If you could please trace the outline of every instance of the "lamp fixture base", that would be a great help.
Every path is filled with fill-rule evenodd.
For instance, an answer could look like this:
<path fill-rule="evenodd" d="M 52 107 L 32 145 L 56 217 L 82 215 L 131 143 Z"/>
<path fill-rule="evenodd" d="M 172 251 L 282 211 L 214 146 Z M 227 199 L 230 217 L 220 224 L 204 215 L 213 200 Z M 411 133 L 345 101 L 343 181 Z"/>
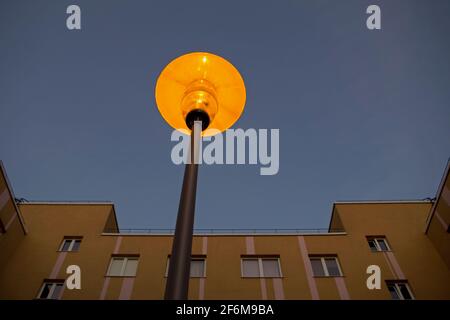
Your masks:
<path fill-rule="evenodd" d="M 189 112 L 186 116 L 185 121 L 187 126 L 191 131 L 192 129 L 195 121 L 202 121 L 202 131 L 206 130 L 208 127 L 210 123 L 210 119 L 208 114 L 204 111 L 200 109 L 194 109 Z"/>

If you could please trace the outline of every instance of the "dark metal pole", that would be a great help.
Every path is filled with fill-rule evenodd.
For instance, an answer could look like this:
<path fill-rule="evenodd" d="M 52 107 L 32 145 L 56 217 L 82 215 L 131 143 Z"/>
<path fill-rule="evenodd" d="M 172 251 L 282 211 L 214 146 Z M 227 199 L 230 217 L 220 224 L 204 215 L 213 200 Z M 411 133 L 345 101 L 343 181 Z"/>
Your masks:
<path fill-rule="evenodd" d="M 186 164 L 178 212 L 175 232 L 173 242 L 165 293 L 165 300 L 187 300 L 189 284 L 192 243 L 195 209 L 198 168 L 198 147 L 201 137 L 202 125 L 202 121 L 195 121 L 191 134 L 190 161 Z"/>

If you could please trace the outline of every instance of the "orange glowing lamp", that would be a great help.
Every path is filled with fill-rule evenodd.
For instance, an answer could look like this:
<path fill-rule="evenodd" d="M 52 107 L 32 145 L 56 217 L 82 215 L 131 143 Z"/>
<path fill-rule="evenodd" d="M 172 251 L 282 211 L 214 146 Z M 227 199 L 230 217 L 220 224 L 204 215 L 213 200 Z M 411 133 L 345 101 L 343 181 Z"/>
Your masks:
<path fill-rule="evenodd" d="M 229 128 L 238 120 L 244 109 L 246 98 L 246 92 L 244 82 L 239 72 L 230 62 L 219 56 L 204 52 L 194 52 L 180 56 L 169 63 L 160 74 L 156 84 L 155 93 L 156 102 L 160 113 L 167 123 L 174 128 L 189 135 L 192 128 L 192 119 L 201 116 L 203 136 L 208 136 L 224 131 Z"/>

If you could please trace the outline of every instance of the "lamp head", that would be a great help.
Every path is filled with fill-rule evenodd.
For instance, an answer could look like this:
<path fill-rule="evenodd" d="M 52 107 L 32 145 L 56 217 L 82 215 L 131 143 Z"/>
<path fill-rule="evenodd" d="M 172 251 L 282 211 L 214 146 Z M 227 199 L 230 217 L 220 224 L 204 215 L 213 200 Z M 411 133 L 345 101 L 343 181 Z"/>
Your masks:
<path fill-rule="evenodd" d="M 244 108 L 246 96 L 244 81 L 235 67 L 222 57 L 210 53 L 200 52 L 196 52 L 183 55 L 173 60 L 163 69 L 156 83 L 155 94 L 156 101 L 159 111 L 168 124 L 178 130 L 189 133 L 195 120 L 201 120 L 203 124 L 203 130 L 202 135 L 207 136 L 226 130 L 234 124 L 240 116 Z"/>

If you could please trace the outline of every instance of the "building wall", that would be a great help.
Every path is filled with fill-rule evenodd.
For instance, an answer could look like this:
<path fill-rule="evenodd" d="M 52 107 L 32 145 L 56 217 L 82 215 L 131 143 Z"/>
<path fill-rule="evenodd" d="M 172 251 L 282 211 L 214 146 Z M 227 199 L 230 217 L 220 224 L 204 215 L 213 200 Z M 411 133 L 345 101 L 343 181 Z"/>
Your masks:
<path fill-rule="evenodd" d="M 14 195 L 8 181 L 5 170 L 0 160 L 0 271 L 4 268 L 8 262 L 15 253 L 21 242 L 25 238 L 26 232 L 26 228 L 23 222 L 19 209 L 18 209 L 14 200 Z"/>
<path fill-rule="evenodd" d="M 426 229 L 427 235 L 431 240 L 448 267 L 450 269 L 450 169 L 450 163 L 449 163 L 438 191 L 436 200 L 430 214 Z"/>
<path fill-rule="evenodd" d="M 363 269 L 370 264 L 376 264 L 381 267 L 383 280 L 390 280 L 403 279 L 408 280 L 413 293 L 417 299 L 450 299 L 450 274 L 448 268 L 431 241 L 423 231 L 424 226 L 431 207 L 431 203 L 379 203 L 377 204 L 337 204 L 336 208 L 348 234 L 347 239 L 348 243 L 344 247 L 348 252 L 343 253 L 343 259 L 344 268 L 349 267 L 348 272 L 353 275 L 349 279 L 349 285 L 357 296 L 367 297 L 378 294 L 382 297 L 386 297 L 387 291 L 368 293 L 363 280 L 366 276 Z M 391 248 L 391 252 L 372 252 L 368 249 L 366 236 L 386 236 Z M 352 255 L 357 255 L 360 264 L 353 263 Z"/>
<path fill-rule="evenodd" d="M 450 299 L 450 271 L 444 260 L 423 230 L 431 207 L 430 203 L 343 203 L 334 205 L 333 219 L 339 219 L 346 232 L 308 235 L 217 235 L 195 236 L 193 243 L 193 255 L 206 255 L 206 278 L 191 278 L 189 294 L 189 299 L 391 299 L 384 280 L 404 279 L 408 281 L 415 297 L 419 299 Z M 171 251 L 172 239 L 170 235 L 134 235 L 103 232 L 111 230 L 111 216 L 114 212 L 111 204 L 39 204 L 27 203 L 19 206 L 30 232 L 22 239 L 5 266 L 0 269 L 0 299 L 32 299 L 36 297 L 44 279 L 66 279 L 66 267 L 73 264 L 80 266 L 82 271 L 82 290 L 65 290 L 62 299 L 162 299 L 164 294 L 167 258 Z M 280 256 L 282 278 L 241 278 L 241 257 L 246 255 L 271 256 Z M 112 254 L 139 254 L 139 262 L 136 277 L 107 277 L 106 274 Z M 343 277 L 328 278 L 312 276 L 309 255 L 337 255 L 343 272 Z M 373 264 L 380 265 L 383 283 L 381 290 L 368 290 L 366 286 L 366 267 Z M 393 252 L 371 252 L 368 246 L 366 236 L 386 236 Z M 79 252 L 58 252 L 63 236 L 83 236 Z"/>
<path fill-rule="evenodd" d="M 86 289 L 81 291 L 84 299 L 96 298 L 101 286 L 99 279 L 104 271 L 104 265 L 100 261 L 107 260 L 111 252 L 111 248 L 114 244 L 113 239 L 99 236 L 102 232 L 106 220 L 111 213 L 112 205 L 68 205 L 50 204 L 46 205 L 40 204 L 21 204 L 19 207 L 26 223 L 31 231 L 23 238 L 6 265 L 0 269 L 0 299 L 31 299 L 36 297 L 44 279 L 55 278 L 66 279 L 65 269 L 70 264 L 77 264 L 83 269 L 83 285 Z M 64 236 L 83 236 L 80 251 L 63 253 L 58 251 Z M 63 295 L 69 297 L 72 293 L 67 290 Z M 2 245 L 1 249 L 2 253 L 4 249 Z"/>

